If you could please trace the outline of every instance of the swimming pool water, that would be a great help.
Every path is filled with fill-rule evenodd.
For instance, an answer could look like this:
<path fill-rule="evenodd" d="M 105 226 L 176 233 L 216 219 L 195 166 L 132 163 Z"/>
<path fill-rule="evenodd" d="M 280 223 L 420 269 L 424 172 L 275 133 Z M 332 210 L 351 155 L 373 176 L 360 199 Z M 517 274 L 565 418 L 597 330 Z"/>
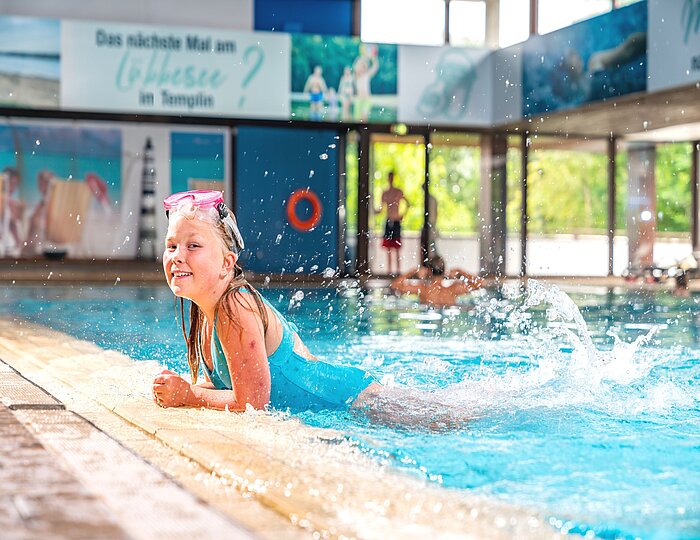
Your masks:
<path fill-rule="evenodd" d="M 665 292 L 635 292 L 581 289 L 569 295 L 581 309 L 580 314 L 560 291 L 535 284 L 528 290 L 483 291 L 457 309 L 429 310 L 405 298 L 386 297 L 382 291 L 268 289 L 263 294 L 298 325 L 306 343 L 320 358 L 367 368 L 386 384 L 410 387 L 406 398 L 432 397 L 471 420 L 458 429 L 436 431 L 380 426 L 353 412 L 300 413 L 305 423 L 342 430 L 378 459 L 445 485 L 541 510 L 559 530 L 604 538 L 700 539 L 700 297 L 676 298 Z M 16 314 L 139 359 L 155 359 L 185 374 L 184 344 L 172 296 L 167 288 L 89 287 L 46 287 L 33 289 L 7 286 L 0 301 L 0 314 Z M 633 343 L 656 328 L 646 343 Z"/>

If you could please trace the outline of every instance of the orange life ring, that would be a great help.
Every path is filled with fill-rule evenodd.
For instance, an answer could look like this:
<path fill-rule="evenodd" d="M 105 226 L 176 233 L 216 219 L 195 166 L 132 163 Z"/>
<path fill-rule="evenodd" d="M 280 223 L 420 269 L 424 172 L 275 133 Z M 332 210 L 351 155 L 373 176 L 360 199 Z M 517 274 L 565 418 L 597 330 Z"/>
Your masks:
<path fill-rule="evenodd" d="M 298 189 L 291 194 L 287 203 L 287 217 L 290 224 L 296 229 L 303 232 L 307 232 L 315 228 L 320 222 L 322 214 L 322 206 L 321 201 L 317 195 L 309 189 Z M 296 212 L 296 205 L 302 200 L 306 200 L 311 204 L 312 210 L 311 216 L 305 220 L 300 220 Z"/>

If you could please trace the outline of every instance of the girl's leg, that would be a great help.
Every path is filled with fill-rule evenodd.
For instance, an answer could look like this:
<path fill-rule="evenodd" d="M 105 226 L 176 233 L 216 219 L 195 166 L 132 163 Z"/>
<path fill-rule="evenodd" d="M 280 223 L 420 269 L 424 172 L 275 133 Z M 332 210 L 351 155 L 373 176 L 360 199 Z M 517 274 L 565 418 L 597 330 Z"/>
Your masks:
<path fill-rule="evenodd" d="M 364 413 L 371 421 L 381 424 L 396 427 L 425 429 L 437 431 L 451 430 L 463 428 L 474 417 L 466 411 L 462 410 L 450 403 L 442 401 L 434 392 L 401 387 L 384 387 L 377 383 L 373 383 L 360 393 L 350 407 Z"/>

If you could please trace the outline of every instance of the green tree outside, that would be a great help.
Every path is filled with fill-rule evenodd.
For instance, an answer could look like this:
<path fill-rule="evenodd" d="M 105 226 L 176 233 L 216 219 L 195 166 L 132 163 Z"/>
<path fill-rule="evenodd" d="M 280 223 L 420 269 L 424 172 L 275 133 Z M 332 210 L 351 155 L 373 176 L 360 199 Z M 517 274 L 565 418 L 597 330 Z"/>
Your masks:
<path fill-rule="evenodd" d="M 530 151 L 528 187 L 529 232 L 533 234 L 607 234 L 607 156 L 603 153 L 540 149 Z M 436 197 L 438 205 L 438 230 L 443 234 L 478 234 L 480 175 L 480 149 L 478 145 L 462 146 L 436 146 L 432 148 L 430 156 L 431 193 Z M 658 144 L 656 159 L 657 219 L 659 233 L 685 236 L 689 235 L 691 198 L 690 187 L 691 147 L 689 143 Z M 396 172 L 397 183 L 412 204 L 404 220 L 404 230 L 419 232 L 423 224 L 423 187 L 424 149 L 423 144 L 375 143 L 372 148 L 372 162 L 374 174 L 372 185 L 373 204 L 377 207 L 382 191 L 387 187 L 386 176 L 391 169 Z M 507 231 L 512 234 L 519 230 L 521 210 L 521 158 L 518 139 L 513 139 L 507 155 Z M 628 160 L 626 152 L 619 152 L 616 158 L 616 231 L 620 234 L 626 230 Z M 357 231 L 357 145 L 347 144 L 347 218 L 349 231 Z M 383 215 L 375 215 L 371 227 L 376 234 L 383 229 Z"/>

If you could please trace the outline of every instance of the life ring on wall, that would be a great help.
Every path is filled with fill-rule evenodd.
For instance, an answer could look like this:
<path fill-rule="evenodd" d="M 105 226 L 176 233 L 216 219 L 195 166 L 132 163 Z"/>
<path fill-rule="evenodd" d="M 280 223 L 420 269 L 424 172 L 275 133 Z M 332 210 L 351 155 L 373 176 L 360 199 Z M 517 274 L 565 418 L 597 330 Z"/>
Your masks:
<path fill-rule="evenodd" d="M 307 232 L 315 228 L 320 222 L 322 214 L 322 206 L 320 198 L 314 192 L 309 189 L 298 189 L 291 194 L 287 203 L 287 218 L 290 225 L 299 231 Z M 299 219 L 296 210 L 297 204 L 303 200 L 311 204 L 312 210 L 311 215 L 308 219 L 304 220 Z"/>

